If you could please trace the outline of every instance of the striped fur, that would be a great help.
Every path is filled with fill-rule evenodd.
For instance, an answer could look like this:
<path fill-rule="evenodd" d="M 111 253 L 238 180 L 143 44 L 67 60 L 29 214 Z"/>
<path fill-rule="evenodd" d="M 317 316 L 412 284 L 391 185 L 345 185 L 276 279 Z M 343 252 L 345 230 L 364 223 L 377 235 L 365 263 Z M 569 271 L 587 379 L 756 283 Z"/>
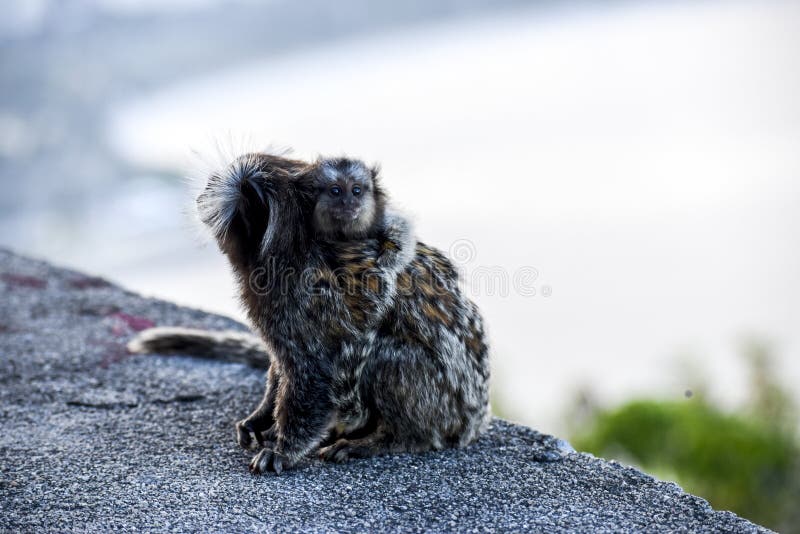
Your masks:
<path fill-rule="evenodd" d="M 468 445 L 485 427 L 489 418 L 489 370 L 488 349 L 482 319 L 475 305 L 460 292 L 455 266 L 439 251 L 417 241 L 408 220 L 388 209 L 376 235 L 347 241 L 327 241 L 319 237 L 313 227 L 315 192 L 304 175 L 310 164 L 266 154 L 250 154 L 236 160 L 229 168 L 212 175 L 198 200 L 198 209 L 233 268 L 248 317 L 265 343 L 260 346 L 240 337 L 244 348 L 230 347 L 236 336 L 180 334 L 174 331 L 145 332 L 133 346 L 141 350 L 182 349 L 213 356 L 230 349 L 228 360 L 241 361 L 265 348 L 270 360 L 265 396 L 254 412 L 237 424 L 238 442 L 245 448 L 257 442 L 261 449 L 250 464 L 254 473 L 279 472 L 313 451 L 331 462 L 389 452 L 420 451 Z"/>

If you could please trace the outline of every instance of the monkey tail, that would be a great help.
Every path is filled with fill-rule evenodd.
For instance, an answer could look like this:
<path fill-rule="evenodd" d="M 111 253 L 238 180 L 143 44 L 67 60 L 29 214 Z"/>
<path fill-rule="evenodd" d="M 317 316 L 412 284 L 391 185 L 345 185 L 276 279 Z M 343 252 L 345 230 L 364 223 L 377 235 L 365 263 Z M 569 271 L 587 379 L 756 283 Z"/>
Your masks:
<path fill-rule="evenodd" d="M 254 334 L 234 331 L 211 331 L 178 327 L 157 327 L 142 331 L 128 343 L 127 348 L 132 353 L 147 353 L 184 355 L 225 362 L 244 363 L 259 368 L 268 368 L 270 362 L 268 349 L 264 342 Z"/>

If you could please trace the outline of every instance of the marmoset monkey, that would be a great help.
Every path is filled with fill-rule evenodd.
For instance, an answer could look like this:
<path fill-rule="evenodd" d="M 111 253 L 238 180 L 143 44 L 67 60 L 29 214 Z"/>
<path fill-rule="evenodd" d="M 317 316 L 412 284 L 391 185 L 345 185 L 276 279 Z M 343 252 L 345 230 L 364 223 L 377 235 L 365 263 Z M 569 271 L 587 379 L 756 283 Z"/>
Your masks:
<path fill-rule="evenodd" d="M 310 185 L 316 189 L 317 197 L 313 215 L 314 226 L 318 236 L 326 239 L 349 240 L 377 236 L 386 208 L 386 196 L 382 189 L 378 180 L 378 171 L 376 167 L 370 168 L 359 160 L 341 157 L 335 158 L 320 159 L 304 173 L 305 180 L 310 180 Z"/>
<path fill-rule="evenodd" d="M 254 437 L 263 447 L 250 463 L 252 473 L 280 472 L 314 451 L 324 460 L 340 461 L 390 452 L 412 452 L 464 446 L 475 440 L 489 421 L 489 360 L 482 319 L 476 306 L 459 291 L 454 265 L 442 253 L 417 241 L 406 219 L 383 210 L 385 198 L 381 189 L 373 190 L 374 198 L 356 208 L 344 202 L 341 208 L 321 197 L 320 174 L 335 169 L 337 187 L 364 188 L 356 178 L 366 167 L 353 159 L 323 160 L 310 164 L 257 152 L 242 157 L 222 171 L 212 175 L 197 201 L 200 215 L 233 267 L 247 314 L 261 341 L 242 336 L 163 328 L 143 332 L 129 344 L 133 352 L 181 352 L 223 358 L 252 361 L 262 354 L 269 360 L 266 391 L 259 407 L 236 426 L 239 445 L 251 447 Z M 373 238 L 361 218 L 373 212 L 382 231 Z"/>

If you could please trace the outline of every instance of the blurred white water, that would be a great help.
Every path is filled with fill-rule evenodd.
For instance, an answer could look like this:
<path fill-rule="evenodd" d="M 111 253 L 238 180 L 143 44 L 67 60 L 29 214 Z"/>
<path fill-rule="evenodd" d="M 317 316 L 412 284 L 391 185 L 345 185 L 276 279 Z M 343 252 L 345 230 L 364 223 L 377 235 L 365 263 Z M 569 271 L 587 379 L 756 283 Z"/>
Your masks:
<path fill-rule="evenodd" d="M 397 202 L 413 214 L 422 239 L 445 250 L 467 239 L 476 256 L 462 267 L 468 276 L 480 267 L 500 267 L 511 275 L 527 265 L 537 269 L 536 296 L 474 293 L 490 324 L 498 398 L 508 415 L 548 431 L 563 431 L 562 413 L 578 385 L 587 384 L 604 400 L 618 400 L 639 392 L 681 397 L 687 387 L 674 363 L 677 355 L 711 375 L 715 395 L 730 403 L 739 400 L 744 386 L 741 362 L 733 356 L 740 336 L 753 332 L 775 340 L 783 376 L 789 384 L 800 383 L 800 224 L 800 6 L 795 2 L 705 2 L 701 3 L 627 4 L 585 11 L 560 10 L 543 17 L 540 11 L 519 11 L 500 16 L 425 27 L 308 50 L 183 82 L 133 101 L 120 102 L 107 128 L 111 144 L 129 161 L 156 169 L 185 169 L 190 148 L 205 149 L 210 138 L 234 136 L 294 147 L 301 157 L 344 152 L 382 164 L 387 187 Z M 199 250 L 187 231 L 174 226 L 140 241 L 149 254 L 136 261 L 107 264 L 115 279 L 134 289 L 240 317 L 227 269 L 213 245 Z"/>

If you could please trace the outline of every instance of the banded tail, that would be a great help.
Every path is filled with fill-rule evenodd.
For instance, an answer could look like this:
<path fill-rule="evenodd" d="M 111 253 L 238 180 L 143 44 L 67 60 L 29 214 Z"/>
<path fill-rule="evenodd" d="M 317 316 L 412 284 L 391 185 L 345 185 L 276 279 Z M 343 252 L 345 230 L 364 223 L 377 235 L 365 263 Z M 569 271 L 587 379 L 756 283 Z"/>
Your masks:
<path fill-rule="evenodd" d="M 132 353 L 151 353 L 169 355 L 184 355 L 225 362 L 243 363 L 260 368 L 268 368 L 270 360 L 267 347 L 261 339 L 252 333 L 233 331 L 214 331 L 176 327 L 156 327 L 142 331 L 128 343 L 127 348 Z"/>

